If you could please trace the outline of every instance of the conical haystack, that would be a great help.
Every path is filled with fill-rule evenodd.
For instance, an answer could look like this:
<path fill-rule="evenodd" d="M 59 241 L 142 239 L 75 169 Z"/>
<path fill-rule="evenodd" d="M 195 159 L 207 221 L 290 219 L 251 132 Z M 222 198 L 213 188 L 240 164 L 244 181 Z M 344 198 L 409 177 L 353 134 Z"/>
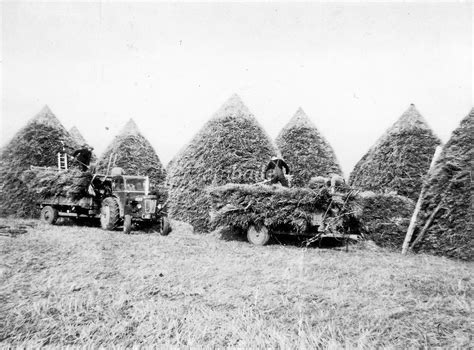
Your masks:
<path fill-rule="evenodd" d="M 22 180 L 23 178 L 22 173 L 32 166 L 46 166 L 57 167 L 57 153 L 63 149 L 63 145 L 74 147 L 78 146 L 60 122 L 52 112 L 46 105 L 40 112 L 27 123 L 2 150 L 0 157 L 0 216 L 15 215 L 22 217 L 29 217 L 34 216 L 38 213 L 35 207 L 36 197 L 28 191 L 26 184 Z"/>
<path fill-rule="evenodd" d="M 233 95 L 213 116 L 203 127 L 187 146 L 181 150 L 171 163 L 168 172 L 168 183 L 170 187 L 170 213 L 174 218 L 191 223 L 198 232 L 204 232 L 210 229 L 209 220 L 210 201 L 206 193 L 206 187 L 210 185 L 220 185 L 228 183 L 253 183 L 261 180 L 263 170 L 270 158 L 276 151 L 267 135 L 252 114 L 237 95 Z"/>
<path fill-rule="evenodd" d="M 110 167 L 114 166 L 123 168 L 126 175 L 134 175 L 149 176 L 151 186 L 154 187 L 162 185 L 166 176 L 165 171 L 158 156 L 150 143 L 140 132 L 134 121 L 130 119 L 122 130 L 107 148 L 98 161 L 97 168 L 98 172 L 105 173 L 111 159 Z"/>
<path fill-rule="evenodd" d="M 473 139 L 474 131 L 474 107 L 468 115 L 461 121 L 460 125 L 453 133 L 449 141 L 444 147 L 439 159 L 436 163 L 427 184 L 422 209 L 423 214 L 419 224 L 420 231 L 430 216 L 435 215 L 431 224 L 422 239 L 419 246 L 414 248 L 426 252 L 467 260 L 474 260 L 474 240 L 472 228 L 474 209 L 474 192 L 472 171 L 474 155 Z"/>
<path fill-rule="evenodd" d="M 69 131 L 69 133 L 75 142 L 80 145 L 83 145 L 87 143 L 86 141 L 76 126 L 73 126 Z"/>
<path fill-rule="evenodd" d="M 293 175 L 292 185 L 301 187 L 307 185 L 311 177 L 318 176 L 328 177 L 331 174 L 336 174 L 343 175 L 334 152 L 332 148 L 300 107 L 287 125 L 283 128 L 276 139 L 276 143 L 283 157 L 290 167 L 290 170 Z"/>
<path fill-rule="evenodd" d="M 423 179 L 427 172 L 436 147 L 441 143 L 439 139 L 432 131 L 424 119 L 412 104 L 393 126 L 389 129 L 363 157 L 356 165 L 350 176 L 349 182 L 352 186 L 381 193 L 394 191 L 413 200 L 417 200 L 421 187 Z"/>

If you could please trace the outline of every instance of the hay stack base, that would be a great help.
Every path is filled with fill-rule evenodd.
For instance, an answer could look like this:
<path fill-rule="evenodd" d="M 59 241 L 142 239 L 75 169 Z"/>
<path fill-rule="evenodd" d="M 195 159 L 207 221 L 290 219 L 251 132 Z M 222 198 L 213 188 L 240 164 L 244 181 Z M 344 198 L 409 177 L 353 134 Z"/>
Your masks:
<path fill-rule="evenodd" d="M 366 192 L 358 195 L 357 201 L 361 210 L 356 214 L 360 233 L 367 239 L 373 240 L 378 246 L 394 249 L 401 249 L 415 205 L 414 201 L 406 197 L 393 194 L 378 194 L 371 192 Z"/>

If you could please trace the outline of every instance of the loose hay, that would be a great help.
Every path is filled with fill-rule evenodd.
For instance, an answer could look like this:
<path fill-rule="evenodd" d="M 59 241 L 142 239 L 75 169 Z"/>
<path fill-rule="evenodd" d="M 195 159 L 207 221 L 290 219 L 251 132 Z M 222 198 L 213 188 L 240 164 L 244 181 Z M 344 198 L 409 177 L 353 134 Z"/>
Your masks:
<path fill-rule="evenodd" d="M 112 155 L 112 164 L 116 154 L 117 157 L 114 166 L 123 168 L 126 175 L 132 175 L 149 176 L 151 187 L 161 186 L 164 182 L 166 175 L 165 171 L 158 156 L 150 143 L 139 131 L 133 120 L 129 120 L 122 131 L 107 148 L 99 160 L 97 166 L 98 172 L 105 174 L 109 163 L 110 156 Z"/>
<path fill-rule="evenodd" d="M 2 150 L 0 156 L 0 216 L 5 216 L 14 215 L 20 217 L 33 217 L 38 215 L 38 211 L 34 204 L 36 199 L 35 194 L 30 192 L 27 185 L 22 179 L 22 173 L 33 165 L 34 166 L 57 167 L 57 152 L 61 151 L 63 146 L 62 142 L 66 145 L 73 147 L 79 147 L 72 138 L 56 117 L 46 105 L 29 123 L 16 134 L 13 138 Z"/>
<path fill-rule="evenodd" d="M 359 195 L 357 199 L 359 206 L 359 210 L 356 215 L 359 225 L 359 229 L 365 238 L 373 240 L 379 246 L 395 249 L 401 249 L 415 204 L 411 199 L 395 194 L 378 194 L 371 192 L 364 192 Z"/>
<path fill-rule="evenodd" d="M 434 134 L 424 119 L 412 104 L 409 108 L 400 118 L 375 144 L 356 165 L 350 176 L 349 185 L 376 192 L 388 192 L 395 191 L 399 194 L 407 197 L 416 200 L 421 190 L 423 179 L 428 170 L 436 146 L 440 144 L 440 140 Z"/>
<path fill-rule="evenodd" d="M 424 226 L 425 222 L 438 205 L 441 205 L 441 210 L 436 214 L 430 227 L 421 242 L 420 246 L 416 248 L 420 251 L 466 260 L 474 260 L 474 245 L 472 227 L 474 208 L 474 196 L 472 178 L 472 162 L 474 158 L 473 140 L 474 130 L 474 108 L 461 122 L 460 126 L 453 133 L 450 139 L 444 148 L 428 180 L 422 207 L 422 216 L 419 222 L 420 228 Z"/>
<path fill-rule="evenodd" d="M 173 218 L 191 223 L 197 232 L 205 232 L 210 230 L 209 218 L 210 202 L 205 190 L 208 185 L 220 185 L 231 182 L 240 183 L 252 183 L 260 181 L 262 177 L 263 168 L 276 151 L 267 135 L 252 114 L 236 94 L 225 103 L 203 127 L 187 146 L 176 156 L 170 164 L 167 181 L 170 187 L 170 213 Z"/>
<path fill-rule="evenodd" d="M 92 173 L 88 172 L 84 172 L 76 169 L 63 170 L 61 171 L 44 169 L 44 170 L 39 169 L 37 170 L 31 170 L 23 172 L 23 179 L 32 193 L 34 193 L 36 198 L 40 199 L 62 197 L 66 197 L 73 200 L 79 199 L 88 195 L 88 187 L 92 179 Z"/>
<path fill-rule="evenodd" d="M 291 120 L 282 130 L 276 139 L 276 143 L 283 157 L 290 167 L 291 172 L 293 176 L 292 183 L 293 186 L 306 186 L 311 178 L 317 176 L 327 177 L 333 174 L 343 175 L 334 152 L 330 145 L 313 124 L 303 110 L 299 108 Z"/>

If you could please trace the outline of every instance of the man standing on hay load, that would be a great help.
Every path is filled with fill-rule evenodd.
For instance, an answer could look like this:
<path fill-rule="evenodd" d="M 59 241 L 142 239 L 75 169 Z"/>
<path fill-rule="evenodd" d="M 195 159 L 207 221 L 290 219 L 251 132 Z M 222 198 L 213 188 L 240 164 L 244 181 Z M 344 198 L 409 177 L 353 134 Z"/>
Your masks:
<path fill-rule="evenodd" d="M 89 168 L 90 162 L 91 160 L 93 147 L 88 146 L 87 144 L 83 144 L 82 148 L 75 151 L 72 155 L 73 158 L 78 162 L 80 166 L 82 171 L 87 171 Z"/>
<path fill-rule="evenodd" d="M 278 156 L 273 156 L 271 160 L 265 168 L 264 177 L 267 181 L 267 175 L 270 170 L 273 170 L 273 174 L 269 182 L 271 184 L 275 184 L 279 183 L 285 187 L 289 187 L 289 184 L 284 172 L 283 170 L 284 168 L 286 172 L 286 176 L 290 174 L 290 169 L 286 162 L 282 159 L 277 157 Z"/>

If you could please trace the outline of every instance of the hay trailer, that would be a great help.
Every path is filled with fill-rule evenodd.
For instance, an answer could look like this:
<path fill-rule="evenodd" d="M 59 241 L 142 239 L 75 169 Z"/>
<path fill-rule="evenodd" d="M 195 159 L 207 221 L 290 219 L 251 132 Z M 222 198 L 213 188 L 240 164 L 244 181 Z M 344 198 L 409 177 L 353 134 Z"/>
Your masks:
<path fill-rule="evenodd" d="M 227 184 L 227 185 L 210 188 L 209 192 L 211 200 L 211 221 L 215 227 L 234 227 L 246 234 L 248 241 L 252 244 L 262 246 L 267 244 L 272 236 L 287 235 L 307 237 L 308 241 L 319 241 L 324 238 L 330 238 L 339 239 L 343 241 L 360 239 L 360 235 L 352 232 L 349 223 L 352 217 L 350 203 L 353 197 L 353 192 L 349 191 L 341 192 L 332 192 L 328 189 L 314 190 L 307 188 L 286 188 L 261 184 L 248 185 L 240 184 Z"/>
<path fill-rule="evenodd" d="M 262 246 L 267 244 L 272 236 L 285 235 L 298 236 L 307 238 L 310 241 L 318 241 L 324 238 L 331 238 L 345 241 L 350 240 L 358 240 L 361 236 L 354 234 L 350 234 L 338 232 L 332 229 L 331 221 L 331 217 L 326 218 L 325 216 L 326 212 L 321 211 L 311 213 L 312 218 L 307 224 L 306 230 L 298 231 L 288 225 L 283 224 L 271 226 L 261 225 L 259 226 L 252 224 L 247 228 L 246 233 L 247 239 L 249 243 Z"/>
<path fill-rule="evenodd" d="M 118 175 L 114 176 L 94 174 L 88 188 L 88 195 L 78 199 L 62 196 L 56 196 L 42 199 L 39 204 L 41 211 L 41 220 L 50 224 L 55 224 L 58 218 L 62 217 L 77 218 L 95 218 L 100 219 L 100 224 L 103 230 L 113 230 L 122 224 L 125 233 L 131 233 L 132 223 L 144 226 L 157 226 L 158 231 L 162 236 L 171 233 L 171 227 L 167 215 L 165 202 L 155 194 L 149 194 L 149 177 Z"/>

